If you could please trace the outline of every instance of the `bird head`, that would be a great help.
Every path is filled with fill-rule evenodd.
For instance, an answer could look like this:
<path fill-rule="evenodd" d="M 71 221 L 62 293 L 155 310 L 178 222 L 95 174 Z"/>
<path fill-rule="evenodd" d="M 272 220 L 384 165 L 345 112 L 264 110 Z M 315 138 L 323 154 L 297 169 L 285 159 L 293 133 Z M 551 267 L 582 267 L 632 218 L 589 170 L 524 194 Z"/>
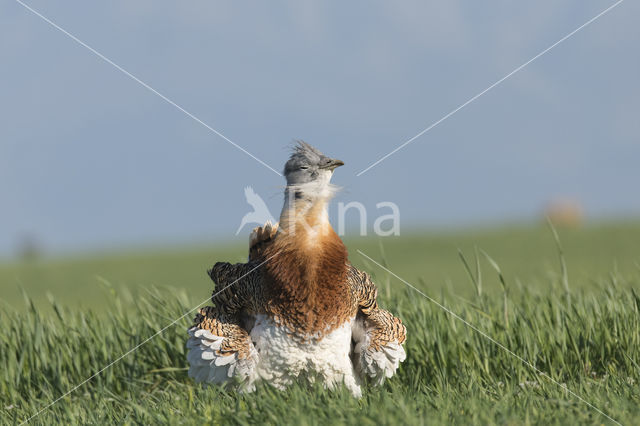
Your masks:
<path fill-rule="evenodd" d="M 328 157 L 317 149 L 303 141 L 297 141 L 289 160 L 285 163 L 284 173 L 287 183 L 283 208 L 280 218 L 279 233 L 296 234 L 296 227 L 302 226 L 308 238 L 303 241 L 314 242 L 316 236 L 323 235 L 331 229 L 327 209 L 328 202 L 336 192 L 338 188 L 329 182 L 336 167 L 344 165 L 342 161 Z"/>
<path fill-rule="evenodd" d="M 322 152 L 304 141 L 298 141 L 294 148 L 292 153 L 284 168 L 284 175 L 287 181 L 287 186 L 304 186 L 308 184 L 313 184 L 328 185 L 334 170 L 338 167 L 344 165 L 343 161 L 325 156 Z"/>

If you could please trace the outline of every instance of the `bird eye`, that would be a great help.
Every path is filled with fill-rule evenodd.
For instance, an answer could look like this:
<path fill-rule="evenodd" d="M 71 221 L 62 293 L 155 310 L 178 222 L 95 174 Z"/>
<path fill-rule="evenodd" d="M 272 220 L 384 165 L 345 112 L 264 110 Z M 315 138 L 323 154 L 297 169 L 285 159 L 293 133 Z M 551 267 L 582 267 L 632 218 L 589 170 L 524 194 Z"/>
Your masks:
<path fill-rule="evenodd" d="M 300 166 L 300 169 L 304 170 L 308 169 L 308 166 Z"/>

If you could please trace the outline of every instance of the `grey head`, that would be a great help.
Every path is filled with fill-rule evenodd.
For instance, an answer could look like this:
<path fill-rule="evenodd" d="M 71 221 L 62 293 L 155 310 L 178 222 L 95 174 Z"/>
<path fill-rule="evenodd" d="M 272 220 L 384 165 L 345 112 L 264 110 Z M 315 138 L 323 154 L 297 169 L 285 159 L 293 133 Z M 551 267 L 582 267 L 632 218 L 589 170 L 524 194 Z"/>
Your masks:
<path fill-rule="evenodd" d="M 287 181 L 287 185 L 300 185 L 326 179 L 328 174 L 330 176 L 334 169 L 345 164 L 343 161 L 325 156 L 322 152 L 304 141 L 297 141 L 292 153 L 284 168 L 284 175 Z"/>

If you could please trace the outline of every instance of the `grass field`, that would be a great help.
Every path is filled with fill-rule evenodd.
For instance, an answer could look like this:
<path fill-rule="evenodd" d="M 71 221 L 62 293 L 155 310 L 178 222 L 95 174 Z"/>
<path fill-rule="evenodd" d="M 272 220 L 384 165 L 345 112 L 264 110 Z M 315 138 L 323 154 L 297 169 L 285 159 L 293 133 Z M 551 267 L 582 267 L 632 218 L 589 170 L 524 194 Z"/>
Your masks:
<path fill-rule="evenodd" d="M 520 227 L 475 231 L 408 235 L 390 239 L 348 239 L 351 261 L 373 274 L 380 289 L 381 304 L 401 317 L 408 328 L 407 357 L 398 374 L 381 388 L 368 389 L 361 400 L 353 400 L 346 390 L 331 392 L 301 384 L 281 393 L 263 385 L 255 394 L 242 395 L 196 386 L 187 378 L 184 343 L 191 313 L 170 324 L 209 296 L 212 286 L 203 271 L 217 260 L 241 261 L 247 248 L 237 247 L 104 255 L 0 265 L 1 298 L 0 323 L 0 414 L 2 423 L 19 424 L 45 408 L 31 423 L 141 423 L 164 422 L 192 424 L 205 422 L 243 424 L 269 423 L 322 424 L 337 422 L 368 424 L 490 424 L 612 424 L 598 409 L 622 424 L 640 424 L 640 224 L 632 222 L 559 230 L 567 271 L 565 275 L 554 237 L 547 227 Z M 359 249 L 540 370 L 534 369 L 357 253 Z M 166 326 L 166 330 L 47 409 L 48 404 Z M 461 260 L 458 249 L 463 251 L 469 270 Z"/>

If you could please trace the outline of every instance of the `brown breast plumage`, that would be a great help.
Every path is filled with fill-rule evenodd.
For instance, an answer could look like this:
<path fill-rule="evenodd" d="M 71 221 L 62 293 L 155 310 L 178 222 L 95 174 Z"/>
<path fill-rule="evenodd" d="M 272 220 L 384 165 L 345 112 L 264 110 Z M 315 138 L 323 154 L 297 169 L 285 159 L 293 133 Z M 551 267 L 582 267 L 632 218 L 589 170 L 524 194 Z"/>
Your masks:
<path fill-rule="evenodd" d="M 300 232 L 295 236 L 279 235 L 265 251 L 264 257 L 269 260 L 265 265 L 265 299 L 267 313 L 280 323 L 288 327 L 295 335 L 307 337 L 321 337 L 355 316 L 358 307 L 347 283 L 348 275 L 348 256 L 346 248 L 334 230 L 329 227 L 326 231 L 310 240 L 307 235 Z"/>

